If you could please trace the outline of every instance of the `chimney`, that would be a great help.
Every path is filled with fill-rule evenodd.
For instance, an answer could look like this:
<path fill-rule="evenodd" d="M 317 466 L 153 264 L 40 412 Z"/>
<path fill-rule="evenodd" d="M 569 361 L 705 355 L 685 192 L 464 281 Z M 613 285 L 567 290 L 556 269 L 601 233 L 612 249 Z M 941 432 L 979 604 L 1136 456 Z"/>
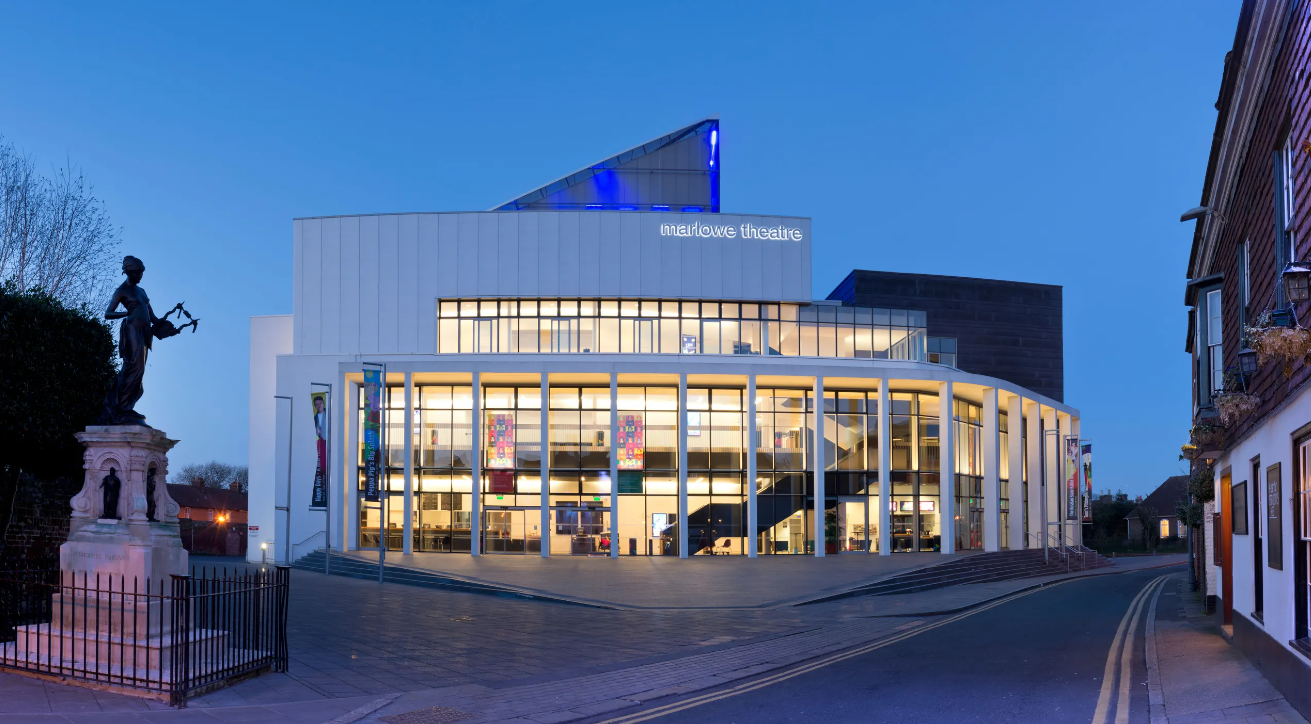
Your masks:
<path fill-rule="evenodd" d="M 240 483 L 237 481 L 233 481 L 228 486 L 230 491 L 236 493 L 240 493 Z"/>
<path fill-rule="evenodd" d="M 200 488 L 204 488 L 205 486 L 203 478 L 199 477 L 192 478 L 191 484 L 195 487 Z"/>

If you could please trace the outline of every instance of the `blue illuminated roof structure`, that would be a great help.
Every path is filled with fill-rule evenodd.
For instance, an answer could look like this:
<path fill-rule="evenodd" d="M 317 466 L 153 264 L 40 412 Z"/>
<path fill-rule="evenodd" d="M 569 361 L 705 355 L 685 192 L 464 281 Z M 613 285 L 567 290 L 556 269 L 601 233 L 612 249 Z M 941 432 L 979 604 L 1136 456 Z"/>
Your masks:
<path fill-rule="evenodd" d="M 713 116 L 674 131 L 582 169 L 492 209 L 500 211 L 527 210 L 630 210 L 665 211 L 669 210 L 719 212 L 720 138 L 718 116 Z"/>

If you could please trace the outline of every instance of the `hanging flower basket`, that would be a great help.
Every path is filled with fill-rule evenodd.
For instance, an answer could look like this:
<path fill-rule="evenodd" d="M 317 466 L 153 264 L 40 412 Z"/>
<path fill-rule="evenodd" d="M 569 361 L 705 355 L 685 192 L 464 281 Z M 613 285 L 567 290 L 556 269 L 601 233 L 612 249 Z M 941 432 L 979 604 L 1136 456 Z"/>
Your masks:
<path fill-rule="evenodd" d="M 1199 423 L 1194 425 L 1190 433 L 1191 444 L 1201 450 L 1215 449 L 1223 445 L 1225 434 L 1224 426 L 1206 423 Z"/>
<path fill-rule="evenodd" d="M 1261 401 L 1260 397 L 1254 394 L 1235 392 L 1228 392 L 1216 396 L 1214 402 L 1221 421 L 1226 425 L 1231 425 L 1243 419 L 1260 407 Z"/>
<path fill-rule="evenodd" d="M 1305 359 L 1311 350 L 1311 331 L 1297 326 L 1282 326 L 1269 312 L 1265 312 L 1256 319 L 1251 326 L 1244 328 L 1251 349 L 1258 353 L 1261 365 L 1273 360 L 1281 362 L 1284 377 L 1291 376 L 1294 364 Z"/>
<path fill-rule="evenodd" d="M 1201 451 L 1200 447 L 1192 443 L 1181 446 L 1181 458 L 1189 461 L 1196 460 Z"/>

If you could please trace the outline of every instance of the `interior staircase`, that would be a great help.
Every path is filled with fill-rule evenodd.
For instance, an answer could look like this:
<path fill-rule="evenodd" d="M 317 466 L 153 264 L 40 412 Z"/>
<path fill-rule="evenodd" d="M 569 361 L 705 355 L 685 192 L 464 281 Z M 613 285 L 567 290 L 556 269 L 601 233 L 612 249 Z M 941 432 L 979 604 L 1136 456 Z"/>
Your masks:
<path fill-rule="evenodd" d="M 902 573 L 875 582 L 804 602 L 798 605 L 812 604 L 852 597 L 889 595 L 911 593 L 952 586 L 1067 573 L 1106 567 L 1113 563 L 1094 550 L 1081 546 L 1066 547 L 1064 555 L 1058 550 L 1030 549 L 974 554 Z"/>

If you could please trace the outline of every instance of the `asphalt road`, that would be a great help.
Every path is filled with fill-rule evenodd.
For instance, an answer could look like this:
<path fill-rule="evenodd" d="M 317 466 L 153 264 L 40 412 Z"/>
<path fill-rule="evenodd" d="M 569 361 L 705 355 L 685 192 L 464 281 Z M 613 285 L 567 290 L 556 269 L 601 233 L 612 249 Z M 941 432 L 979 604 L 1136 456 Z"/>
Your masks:
<path fill-rule="evenodd" d="M 1087 722 L 1106 724 L 1149 721 L 1143 635 L 1150 595 L 1142 595 L 1140 607 L 1134 602 L 1159 576 L 1178 571 L 1179 567 L 1075 580 L 976 611 L 926 621 L 923 631 L 865 653 L 832 655 L 782 672 L 679 701 L 660 700 L 638 712 L 597 720 L 620 724 L 650 721 L 659 724 L 721 724 L 901 722 L 920 724 L 935 722 Z M 1132 638 L 1127 657 L 1120 642 Z M 1109 666 L 1109 686 L 1102 685 Z"/>

